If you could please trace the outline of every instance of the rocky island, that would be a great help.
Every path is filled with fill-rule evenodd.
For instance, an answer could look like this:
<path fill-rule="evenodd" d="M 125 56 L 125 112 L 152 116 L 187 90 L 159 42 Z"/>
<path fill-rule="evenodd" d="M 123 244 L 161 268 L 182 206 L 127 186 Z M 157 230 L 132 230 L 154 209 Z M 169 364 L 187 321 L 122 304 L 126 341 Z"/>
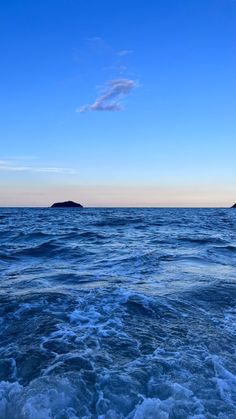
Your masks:
<path fill-rule="evenodd" d="M 55 203 L 50 207 L 53 208 L 76 208 L 74 207 L 78 208 L 82 208 L 84 207 L 80 204 L 73 201 L 67 201 L 63 202 L 59 202 Z"/>
<path fill-rule="evenodd" d="M 236 203 L 231 207 L 232 208 L 236 208 Z"/>

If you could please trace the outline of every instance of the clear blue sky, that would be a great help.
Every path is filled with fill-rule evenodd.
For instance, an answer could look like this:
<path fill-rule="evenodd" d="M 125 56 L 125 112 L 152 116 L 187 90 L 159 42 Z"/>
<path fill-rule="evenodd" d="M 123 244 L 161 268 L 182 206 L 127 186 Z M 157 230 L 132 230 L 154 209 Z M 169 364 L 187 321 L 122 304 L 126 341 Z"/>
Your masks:
<path fill-rule="evenodd" d="M 1 85 L 0 108 L 1 134 L 0 163 L 0 205 L 47 205 L 58 199 L 74 199 L 88 206 L 226 206 L 236 201 L 236 174 L 235 167 L 236 145 L 236 2 L 232 0 L 47 0 L 10 0 L 1 3 L 0 25 L 1 51 L 0 81 Z"/>

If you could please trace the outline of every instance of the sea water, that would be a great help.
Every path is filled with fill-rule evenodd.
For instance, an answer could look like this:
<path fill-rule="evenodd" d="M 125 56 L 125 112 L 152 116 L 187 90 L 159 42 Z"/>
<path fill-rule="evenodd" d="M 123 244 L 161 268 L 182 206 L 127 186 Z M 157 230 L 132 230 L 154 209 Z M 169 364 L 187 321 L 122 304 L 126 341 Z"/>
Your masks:
<path fill-rule="evenodd" d="M 79 418 L 120 419 L 191 419 L 236 419 L 236 210 L 229 209 L 17 209 L 1 208 L 0 216 L 0 419 L 74 419 Z"/>

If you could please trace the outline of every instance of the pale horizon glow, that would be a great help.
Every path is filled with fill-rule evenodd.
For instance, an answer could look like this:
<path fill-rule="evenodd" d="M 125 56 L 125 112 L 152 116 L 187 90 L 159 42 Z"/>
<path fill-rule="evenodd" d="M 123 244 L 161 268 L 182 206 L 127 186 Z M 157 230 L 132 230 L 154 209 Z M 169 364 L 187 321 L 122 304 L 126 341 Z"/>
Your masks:
<path fill-rule="evenodd" d="M 211 207 L 230 207 L 234 202 L 234 189 L 233 185 L 226 190 L 222 185 L 216 190 L 211 184 L 201 189 L 196 186 L 193 189 L 189 186 L 184 188 L 179 186 L 174 188 L 169 185 L 164 186 L 154 186 L 144 185 L 140 186 L 104 185 L 79 185 L 75 187 L 52 185 L 51 186 L 37 187 L 35 192 L 28 188 L 21 189 L 12 187 L 7 191 L 3 191 L 6 198 L 6 202 L 2 201 L 2 206 L 9 207 L 49 207 L 55 202 L 71 200 L 81 203 L 85 207 Z M 217 197 L 221 195 L 221 201 Z"/>

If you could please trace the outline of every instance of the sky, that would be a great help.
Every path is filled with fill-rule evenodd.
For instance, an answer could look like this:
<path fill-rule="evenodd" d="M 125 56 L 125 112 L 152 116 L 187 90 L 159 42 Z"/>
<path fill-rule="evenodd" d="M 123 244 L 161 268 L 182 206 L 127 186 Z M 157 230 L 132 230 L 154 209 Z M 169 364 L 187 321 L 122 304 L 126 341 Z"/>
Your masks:
<path fill-rule="evenodd" d="M 236 145 L 236 0 L 95 0 L 1 0 L 0 27 L 0 48 L 1 54 L 0 77 L 0 206 L 50 206 L 54 201 L 74 200 L 86 206 L 150 206 L 200 206 L 231 206 L 236 200 L 236 172 L 235 167 Z"/>

